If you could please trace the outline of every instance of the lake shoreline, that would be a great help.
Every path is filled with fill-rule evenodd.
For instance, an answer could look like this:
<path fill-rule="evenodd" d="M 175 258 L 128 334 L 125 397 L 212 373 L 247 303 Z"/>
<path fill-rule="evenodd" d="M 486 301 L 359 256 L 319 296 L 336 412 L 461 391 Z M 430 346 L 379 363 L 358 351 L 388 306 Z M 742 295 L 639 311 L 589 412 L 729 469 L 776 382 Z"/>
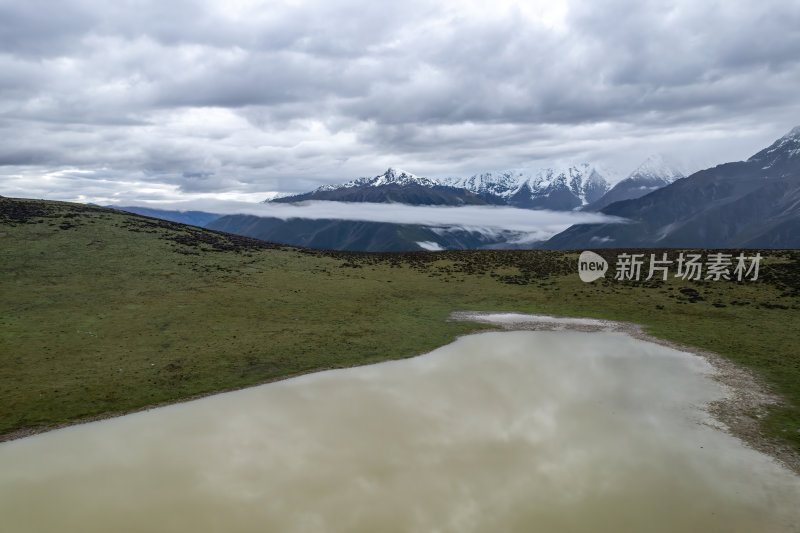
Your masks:
<path fill-rule="evenodd" d="M 723 427 L 713 426 L 737 438 L 749 447 L 770 457 L 800 477 L 800 455 L 791 448 L 765 436 L 760 429 L 760 419 L 767 415 L 767 406 L 779 404 L 782 398 L 769 392 L 766 386 L 753 373 L 721 355 L 707 350 L 666 340 L 646 333 L 643 325 L 630 322 L 556 315 L 492 311 L 461 311 L 452 313 L 449 320 L 474 322 L 493 325 L 508 331 L 554 331 L 565 330 L 587 332 L 620 332 L 639 340 L 656 344 L 702 357 L 715 369 L 712 378 L 726 389 L 726 398 L 709 403 L 705 408 L 715 420 L 722 423 Z"/>
<path fill-rule="evenodd" d="M 511 311 L 458 311 L 450 314 L 448 320 L 470 322 L 492 325 L 507 331 L 554 331 L 565 330 L 587 332 L 620 332 L 642 341 L 649 342 L 702 357 L 710 363 L 714 369 L 713 379 L 724 386 L 727 393 L 725 398 L 711 403 L 705 408 L 713 418 L 722 423 L 725 427 L 713 426 L 739 439 L 749 447 L 770 457 L 796 474 L 800 476 L 800 453 L 765 436 L 760 430 L 759 421 L 766 413 L 767 406 L 780 403 L 781 398 L 768 392 L 766 387 L 752 373 L 719 354 L 692 346 L 684 345 L 653 336 L 644 331 L 644 326 L 630 322 L 547 314 L 534 314 Z M 25 427 L 0 435 L 0 444 L 60 429 L 109 419 L 200 399 L 215 395 L 244 389 L 232 388 L 202 393 L 120 412 L 111 412 L 79 418 L 50 425 Z M 244 388 L 251 388 L 329 370 L 351 368 L 363 365 L 319 368 L 266 380 Z M 391 360 L 367 363 L 368 365 L 385 363 Z"/>
<path fill-rule="evenodd" d="M 148 405 L 129 410 L 109 412 L 78 418 L 49 425 L 23 427 L 4 434 L 0 434 L 0 444 L 75 426 L 97 422 L 134 414 L 197 400 L 220 394 L 238 391 L 291 379 L 324 371 L 353 367 L 362 365 L 354 365 L 349 367 L 334 367 L 320 368 L 273 378 L 244 387 L 222 389 L 206 392 Z"/>

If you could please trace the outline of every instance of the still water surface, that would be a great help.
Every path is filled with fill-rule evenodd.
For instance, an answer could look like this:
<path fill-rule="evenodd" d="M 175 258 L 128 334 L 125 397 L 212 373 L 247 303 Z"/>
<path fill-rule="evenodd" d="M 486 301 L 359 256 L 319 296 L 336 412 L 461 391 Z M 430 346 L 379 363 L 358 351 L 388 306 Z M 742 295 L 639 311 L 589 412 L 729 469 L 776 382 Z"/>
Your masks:
<path fill-rule="evenodd" d="M 366 367 L 326 372 L 92 424 L 78 426 L 0 445 L 0 529 L 13 533 L 166 532 L 641 532 L 800 532 L 800 479 L 716 428 L 700 407 L 725 393 L 710 377 L 711 367 L 701 358 L 616 333 L 542 332 L 482 333 L 462 338 L 425 356 Z"/>

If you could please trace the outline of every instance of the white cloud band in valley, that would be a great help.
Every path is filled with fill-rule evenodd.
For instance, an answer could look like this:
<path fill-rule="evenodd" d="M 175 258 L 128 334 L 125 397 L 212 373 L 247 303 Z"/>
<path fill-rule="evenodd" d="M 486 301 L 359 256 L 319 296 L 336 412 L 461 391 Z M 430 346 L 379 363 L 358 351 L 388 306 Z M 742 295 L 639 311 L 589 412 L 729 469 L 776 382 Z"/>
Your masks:
<path fill-rule="evenodd" d="M 401 204 L 336 202 L 330 201 L 310 201 L 292 204 L 275 203 L 259 204 L 233 201 L 194 200 L 189 202 L 147 204 L 148 207 L 180 211 L 197 210 L 223 214 L 241 214 L 288 219 L 292 218 L 349 220 L 421 225 L 439 228 L 459 228 L 487 233 L 509 231 L 525 234 L 524 241 L 544 240 L 574 224 L 591 223 L 622 223 L 624 219 L 596 213 L 573 211 L 532 210 L 497 206 L 416 206 Z"/>

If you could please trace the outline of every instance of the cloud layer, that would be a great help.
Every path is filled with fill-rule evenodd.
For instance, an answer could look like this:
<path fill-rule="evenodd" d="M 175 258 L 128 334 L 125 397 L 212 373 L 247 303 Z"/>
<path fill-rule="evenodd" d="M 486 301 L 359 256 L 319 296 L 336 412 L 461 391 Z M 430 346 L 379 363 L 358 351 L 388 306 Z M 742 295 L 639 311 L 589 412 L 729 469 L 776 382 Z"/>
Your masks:
<path fill-rule="evenodd" d="M 93 199 L 98 187 L 109 194 L 140 191 L 173 199 L 224 192 L 243 199 L 270 191 L 295 192 L 364 175 L 376 175 L 390 165 L 435 177 L 494 169 L 586 160 L 613 165 L 625 173 L 654 151 L 683 156 L 696 167 L 745 158 L 800 122 L 800 3 L 783 1 L 677 2 L 567 0 L 560 2 L 431 2 L 379 3 L 360 0 L 269 2 L 251 0 L 190 2 L 66 0 L 0 1 L 0 194 L 35 196 L 46 189 L 50 197 Z M 63 179 L 77 170 L 81 179 Z"/>
<path fill-rule="evenodd" d="M 401 224 L 418 224 L 446 230 L 455 228 L 492 234 L 511 231 L 517 235 L 507 235 L 516 241 L 523 242 L 545 240 L 574 224 L 587 223 L 624 223 L 626 220 L 599 213 L 531 210 L 497 206 L 414 206 L 402 204 L 368 203 L 356 203 L 325 201 L 310 201 L 292 204 L 280 203 L 259 204 L 232 200 L 221 200 L 208 198 L 181 202 L 165 202 L 149 203 L 148 207 L 183 211 L 196 210 L 222 214 L 243 214 L 284 219 L 301 218 L 318 220 L 327 219 L 381 222 Z M 114 205 L 131 205 L 123 201 Z"/>

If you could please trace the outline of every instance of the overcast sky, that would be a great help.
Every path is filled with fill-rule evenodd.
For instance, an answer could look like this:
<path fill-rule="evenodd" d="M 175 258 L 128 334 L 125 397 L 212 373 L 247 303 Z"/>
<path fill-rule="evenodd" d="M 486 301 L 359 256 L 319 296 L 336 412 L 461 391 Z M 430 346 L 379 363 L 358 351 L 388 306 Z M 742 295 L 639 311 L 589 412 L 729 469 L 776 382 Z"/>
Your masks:
<path fill-rule="evenodd" d="M 375 176 L 391 165 L 428 177 L 468 175 L 479 171 L 593 161 L 627 173 L 652 152 L 665 153 L 694 170 L 748 157 L 800 123 L 800 2 L 791 0 L 657 1 L 639 0 L 515 2 L 302 0 L 271 2 L 248 0 L 0 0 L 0 195 L 99 202 L 195 199 L 260 200 L 271 191 L 297 192 L 362 176 Z"/>

